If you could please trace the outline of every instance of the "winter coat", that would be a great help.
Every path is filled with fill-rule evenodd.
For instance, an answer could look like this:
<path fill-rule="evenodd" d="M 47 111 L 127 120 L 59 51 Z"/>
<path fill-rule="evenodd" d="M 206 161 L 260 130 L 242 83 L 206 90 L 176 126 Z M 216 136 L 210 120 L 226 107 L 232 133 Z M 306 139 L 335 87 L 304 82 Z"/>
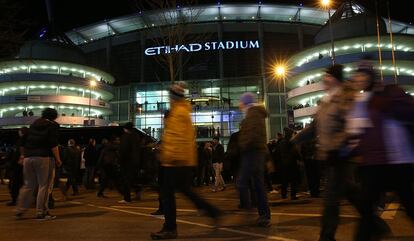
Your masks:
<path fill-rule="evenodd" d="M 120 160 L 119 160 L 121 167 L 139 167 L 141 163 L 140 156 L 141 158 L 141 153 L 143 146 L 142 140 L 134 130 L 131 130 L 131 131 L 123 134 L 121 138 L 120 147 Z"/>
<path fill-rule="evenodd" d="M 351 88 L 349 84 L 344 84 L 344 86 L 331 96 L 329 101 L 322 101 L 317 112 L 314 116 L 314 121 L 306 128 L 293 138 L 293 143 L 298 144 L 302 143 L 304 141 L 308 141 L 317 137 L 318 149 L 317 147 L 316 158 L 318 160 L 325 161 L 327 160 L 342 148 L 347 145 L 347 141 L 349 137 L 345 130 L 346 116 L 352 107 L 354 99 L 354 95 L 355 91 Z"/>
<path fill-rule="evenodd" d="M 76 171 L 80 169 L 81 157 L 81 151 L 75 147 L 74 146 L 70 146 L 70 147 L 65 148 L 63 152 L 63 156 L 62 160 L 63 164 L 63 168 L 67 171 Z"/>
<path fill-rule="evenodd" d="M 101 169 L 102 168 L 106 166 L 118 166 L 119 164 L 119 145 L 118 145 L 111 143 L 107 143 L 103 148 L 100 154 L 100 156 L 98 160 L 98 165 Z"/>
<path fill-rule="evenodd" d="M 96 146 L 91 145 L 89 144 L 85 149 L 84 153 L 85 165 L 86 166 L 88 167 L 89 166 L 95 167 L 97 164 L 97 163 L 99 156 L 99 151 Z"/>
<path fill-rule="evenodd" d="M 212 157 L 212 163 L 222 163 L 224 160 L 224 147 L 219 142 L 214 148 L 213 146 Z"/>
<path fill-rule="evenodd" d="M 172 166 L 176 167 L 185 166 L 197 166 L 196 137 L 194 128 L 192 124 L 190 113 L 191 113 L 191 106 L 189 102 L 185 100 L 179 100 L 171 103 L 171 107 L 168 118 L 165 119 L 165 125 L 164 132 L 162 137 L 160 161 L 162 166 L 170 167 Z"/>
<path fill-rule="evenodd" d="M 238 138 L 239 147 L 241 152 L 256 151 L 261 152 L 265 154 L 267 150 L 267 136 L 266 129 L 265 120 L 268 114 L 263 105 L 254 105 L 249 107 L 247 111 L 245 119 L 241 123 L 241 127 L 240 132 Z"/>
<path fill-rule="evenodd" d="M 374 92 L 368 103 L 368 111 L 370 120 L 372 127 L 366 129 L 359 142 L 358 152 L 362 157 L 362 161 L 361 165 L 375 165 L 398 164 L 414 163 L 412 159 L 414 146 L 413 130 L 414 122 L 414 101 L 413 97 L 405 93 L 405 91 L 396 85 L 389 85 L 380 91 Z M 401 126 L 398 130 L 402 132 L 397 133 L 398 129 L 392 127 L 390 121 Z M 394 149 L 390 149 L 390 144 L 395 144 Z M 387 133 L 387 129 L 391 130 L 395 133 Z M 391 158 L 398 156 L 401 158 Z M 397 135 L 392 138 L 391 135 Z M 409 156 L 407 152 L 411 152 Z M 389 141 L 395 142 L 390 143 Z"/>
<path fill-rule="evenodd" d="M 53 157 L 53 153 L 52 153 L 51 149 L 58 146 L 58 130 L 59 126 L 56 122 L 48 120 L 49 119 L 39 118 L 32 124 L 31 124 L 27 135 L 23 141 L 24 145 L 24 153 L 25 157 L 39 156 L 40 157 Z"/>

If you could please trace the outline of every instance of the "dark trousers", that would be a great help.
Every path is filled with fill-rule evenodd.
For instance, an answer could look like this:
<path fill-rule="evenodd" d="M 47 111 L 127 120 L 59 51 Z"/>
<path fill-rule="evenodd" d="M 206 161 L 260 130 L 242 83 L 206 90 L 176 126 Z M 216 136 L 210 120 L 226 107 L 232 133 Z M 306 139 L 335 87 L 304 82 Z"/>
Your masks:
<path fill-rule="evenodd" d="M 414 222 L 414 191 L 412 186 L 413 180 L 413 168 L 411 164 L 398 164 L 396 165 L 389 165 L 367 166 L 360 168 L 362 186 L 363 202 L 363 213 L 361 213 L 361 219 L 357 231 L 356 241 L 360 241 L 371 240 L 372 235 L 378 234 L 382 230 L 379 230 L 377 219 L 374 208 L 381 196 L 381 194 L 387 191 L 396 191 L 400 198 L 400 201 L 405 208 L 407 214 Z"/>
<path fill-rule="evenodd" d="M 120 190 L 123 196 L 125 201 L 131 202 L 131 195 L 132 177 L 132 171 L 130 168 L 126 167 L 121 167 L 121 176 L 120 181 L 121 179 L 121 185 Z"/>
<path fill-rule="evenodd" d="M 12 200 L 12 203 L 16 203 L 17 201 L 18 196 L 20 188 L 23 186 L 23 166 L 19 165 L 15 167 L 11 175 L 11 179 L 9 184 L 10 188 L 10 192 Z"/>
<path fill-rule="evenodd" d="M 111 181 L 119 191 L 122 195 L 122 191 L 120 189 L 119 184 L 119 180 L 118 169 L 116 165 L 104 165 L 101 169 L 100 174 L 99 185 L 99 189 L 98 194 L 102 195 L 104 191 L 108 186 Z"/>
<path fill-rule="evenodd" d="M 208 203 L 192 191 L 191 187 L 193 175 L 193 167 L 163 167 L 163 184 L 161 188 L 161 195 L 164 211 L 165 220 L 164 229 L 167 230 L 176 230 L 176 208 L 175 191 L 180 191 L 181 192 L 194 203 L 197 209 L 205 210 L 212 217 L 216 217 L 219 213 L 218 209 Z"/>
<path fill-rule="evenodd" d="M 159 205 L 158 210 L 162 211 L 163 212 L 164 212 L 163 201 L 162 203 L 161 192 L 161 187 L 162 187 L 164 182 L 163 181 L 164 177 L 163 168 L 162 166 L 159 166 L 158 171 L 158 186 L 159 184 L 158 195 L 159 195 L 158 197 Z"/>
<path fill-rule="evenodd" d="M 265 154 L 257 151 L 251 151 L 243 153 L 242 158 L 239 177 L 238 184 L 237 184 L 240 194 L 241 206 L 247 207 L 251 207 L 250 199 L 249 194 L 249 182 L 252 181 L 257 202 L 258 212 L 260 217 L 266 219 L 270 219 L 270 211 L 268 203 L 267 195 L 265 189 L 264 180 Z"/>
<path fill-rule="evenodd" d="M 78 183 L 77 179 L 78 175 L 78 172 L 73 170 L 69 170 L 67 173 L 67 180 L 66 187 L 66 191 L 69 190 L 70 187 L 72 187 L 74 193 L 77 194 L 78 192 Z"/>
<path fill-rule="evenodd" d="M 205 180 L 206 170 L 205 171 L 206 167 L 206 166 L 204 162 L 200 161 L 198 166 L 197 169 L 197 186 L 200 186 L 204 184 Z M 161 166 L 160 169 L 162 169 Z"/>
<path fill-rule="evenodd" d="M 85 187 L 89 189 L 94 188 L 94 184 L 96 183 L 94 183 L 95 173 L 95 166 L 86 166 L 86 180 Z"/>
<path fill-rule="evenodd" d="M 306 175 L 308 183 L 308 187 L 312 197 L 318 197 L 320 194 L 320 168 L 319 163 L 317 160 L 313 159 L 305 159 L 304 162 Z"/>
<path fill-rule="evenodd" d="M 361 213 L 363 206 L 362 208 L 361 190 L 355 183 L 354 176 L 355 178 L 356 165 L 349 162 L 336 160 L 336 164 L 328 167 L 326 175 L 327 180 L 324 201 L 324 208 L 321 223 L 320 241 L 335 241 L 335 235 L 339 222 L 339 208 L 341 199 L 345 197 L 352 203 L 357 210 Z M 330 163 L 334 163 L 334 161 L 330 161 Z"/>
<path fill-rule="evenodd" d="M 290 185 L 291 193 L 291 198 L 296 198 L 297 190 L 299 182 L 299 168 L 297 164 L 293 164 L 281 165 L 281 192 L 282 198 L 287 198 L 289 185 Z"/>

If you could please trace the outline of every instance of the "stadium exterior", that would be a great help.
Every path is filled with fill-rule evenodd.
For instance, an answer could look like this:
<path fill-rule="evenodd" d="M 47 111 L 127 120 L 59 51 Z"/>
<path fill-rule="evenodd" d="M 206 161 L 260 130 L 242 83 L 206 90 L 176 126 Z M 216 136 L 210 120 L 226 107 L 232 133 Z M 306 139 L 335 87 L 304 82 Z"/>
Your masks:
<path fill-rule="evenodd" d="M 93 63 L 95 67 L 107 70 L 114 75 L 118 86 L 115 90 L 115 97 L 112 101 L 113 114 L 110 120 L 120 122 L 134 120 L 137 126 L 158 139 L 162 130 L 162 115 L 168 107 L 168 87 L 171 83 L 167 72 L 156 62 L 156 56 L 180 49 L 184 59 L 191 55 L 177 78 L 186 82 L 188 87 L 187 94 L 193 105 L 193 120 L 197 128 L 198 138 L 209 138 L 213 135 L 219 135 L 226 138 L 232 133 L 238 130 L 242 115 L 238 109 L 238 99 L 240 94 L 247 91 L 257 93 L 260 100 L 264 100 L 270 112 L 269 122 L 269 135 L 274 137 L 286 124 L 286 117 L 284 89 L 282 81 L 276 81 L 271 73 L 272 65 L 276 59 L 286 59 L 292 54 L 313 44 L 313 38 L 329 17 L 325 10 L 296 6 L 265 4 L 224 4 L 199 6 L 190 11 L 199 11 L 199 15 L 191 24 L 191 33 L 203 35 L 201 39 L 183 46 L 160 46 L 152 39 L 162 21 L 162 11 L 152 11 L 121 17 L 74 29 L 65 34 L 86 53 L 89 63 Z M 187 8 L 175 9 L 178 15 L 186 15 Z"/>
<path fill-rule="evenodd" d="M 68 38 L 80 49 L 85 59 L 84 65 L 98 71 L 100 76 L 109 73 L 100 97 L 106 103 L 110 100 L 111 110 L 98 109 L 107 121 L 121 123 L 134 120 L 136 126 L 158 139 L 163 127 L 162 119 L 164 113 L 169 107 L 168 88 L 171 83 L 168 72 L 156 61 L 158 56 L 180 52 L 181 66 L 177 79 L 187 82 L 186 94 L 193 106 L 192 118 L 197 128 L 198 139 L 209 138 L 216 134 L 226 138 L 238 129 L 243 114 L 238 110 L 238 99 L 240 94 L 247 91 L 257 93 L 259 100 L 265 103 L 270 113 L 267 123 L 269 132 L 267 137 L 272 138 L 288 124 L 283 81 L 275 78 L 272 71 L 275 61 L 287 60 L 294 55 L 289 63 L 296 63 L 286 81 L 289 95 L 289 103 L 291 107 L 322 94 L 321 89 L 315 85 L 301 86 L 303 79 L 313 75 L 318 77 L 324 67 L 330 64 L 326 51 L 329 45 L 329 40 L 326 35 L 327 10 L 299 6 L 270 4 L 218 4 L 214 5 L 202 5 L 191 8 L 182 8 L 142 12 L 108 20 L 77 28 L 65 33 Z M 191 36 L 200 36 L 194 42 L 175 45 L 158 44 L 155 40 L 162 38 L 158 30 L 165 25 L 173 25 L 181 18 L 187 18 L 194 11 L 199 12 L 189 25 Z M 414 34 L 414 30 L 410 25 L 394 21 L 392 27 L 392 31 L 402 36 L 396 36 L 396 41 L 411 41 L 410 34 Z M 357 41 L 352 42 L 352 47 L 341 50 L 348 45 L 346 35 L 337 38 L 338 60 L 342 58 L 341 54 L 348 55 L 356 54 L 350 62 L 354 61 L 361 56 L 352 51 Z M 368 37 L 359 44 L 371 43 L 375 45 L 372 33 L 363 33 L 359 38 Z M 348 8 L 355 15 L 365 15 L 359 6 L 351 4 Z M 412 60 L 411 49 L 399 48 L 407 60 Z M 311 115 L 302 114 L 295 110 L 296 120 L 302 122 Z M 166 11 L 172 18 L 168 24 L 161 20 Z M 387 35 L 388 29 L 384 21 L 382 34 Z M 320 52 L 326 57 L 319 59 L 313 55 Z M 390 65 L 385 61 L 384 66 Z M 115 86 L 111 87 L 114 79 Z M 340 31 L 334 29 L 335 34 Z"/>
<path fill-rule="evenodd" d="M 19 58 L 0 62 L 0 127 L 5 128 L 10 128 L 28 125 L 40 116 L 42 109 L 48 107 L 57 109 L 60 115 L 57 121 L 63 126 L 71 126 L 76 127 L 90 124 L 98 126 L 106 126 L 111 122 L 103 116 L 108 116 L 112 113 L 109 102 L 113 97 L 113 91 L 110 85 L 114 83 L 114 79 L 110 74 L 82 63 L 82 56 L 73 49 L 58 43 L 39 41 L 32 41 L 26 43 L 20 50 Z"/>

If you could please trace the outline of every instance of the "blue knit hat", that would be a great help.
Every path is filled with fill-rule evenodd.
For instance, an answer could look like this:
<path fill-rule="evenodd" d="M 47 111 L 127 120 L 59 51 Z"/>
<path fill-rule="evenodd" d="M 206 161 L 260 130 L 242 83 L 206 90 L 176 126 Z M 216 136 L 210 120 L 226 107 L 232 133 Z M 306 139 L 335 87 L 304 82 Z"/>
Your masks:
<path fill-rule="evenodd" d="M 256 103 L 256 95 L 252 94 L 254 93 L 247 92 L 243 94 L 240 97 L 240 102 L 244 104 L 244 105 L 248 105 Z"/>

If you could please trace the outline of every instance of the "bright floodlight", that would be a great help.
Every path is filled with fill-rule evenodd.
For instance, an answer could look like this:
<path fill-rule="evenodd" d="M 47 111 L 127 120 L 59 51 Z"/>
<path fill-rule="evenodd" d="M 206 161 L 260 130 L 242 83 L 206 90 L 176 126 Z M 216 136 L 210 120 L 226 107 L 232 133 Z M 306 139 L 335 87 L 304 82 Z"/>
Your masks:
<path fill-rule="evenodd" d="M 327 7 L 329 7 L 330 3 L 330 0 L 321 0 L 321 2 L 322 6 Z"/>
<path fill-rule="evenodd" d="M 284 77 L 286 74 L 286 67 L 282 65 L 279 65 L 275 67 L 275 74 L 279 77 Z"/>
<path fill-rule="evenodd" d="M 95 87 L 97 84 L 95 80 L 91 80 L 90 82 L 90 86 L 93 87 Z"/>

